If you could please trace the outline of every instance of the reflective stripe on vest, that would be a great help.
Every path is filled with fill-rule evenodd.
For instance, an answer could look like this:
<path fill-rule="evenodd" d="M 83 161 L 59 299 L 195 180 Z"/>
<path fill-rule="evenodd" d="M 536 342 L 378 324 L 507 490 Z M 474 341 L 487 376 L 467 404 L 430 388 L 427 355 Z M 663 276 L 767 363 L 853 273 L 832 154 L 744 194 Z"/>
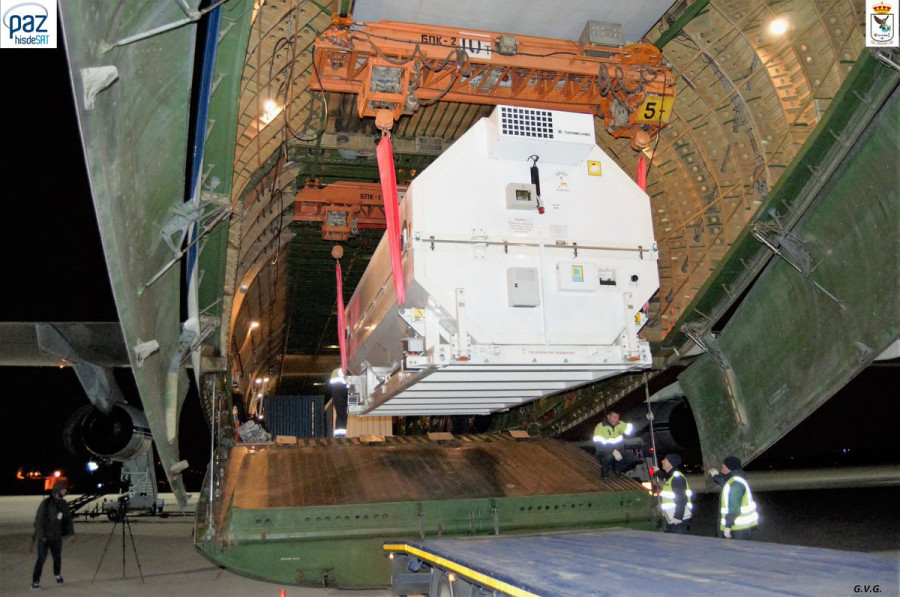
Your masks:
<path fill-rule="evenodd" d="M 662 489 L 659 494 L 660 498 L 660 507 L 666 518 L 668 524 L 672 524 L 675 522 L 674 513 L 676 509 L 676 505 L 675 501 L 676 495 L 672 489 L 672 482 L 675 477 L 684 477 L 679 471 L 674 471 L 671 476 L 667 479 Z M 685 493 L 687 500 L 683 516 L 683 520 L 688 520 L 692 518 L 692 496 L 693 494 L 685 480 L 686 489 Z"/>
<path fill-rule="evenodd" d="M 751 491 L 748 483 L 742 478 L 733 476 L 723 486 L 720 503 L 720 530 L 724 531 L 726 527 L 726 518 L 728 514 L 728 509 L 729 497 L 732 483 L 737 482 L 741 483 L 745 490 L 740 510 L 740 514 L 735 519 L 731 527 L 732 530 L 743 530 L 758 526 L 758 514 L 756 504 L 752 497 Z"/>
<path fill-rule="evenodd" d="M 625 423 L 621 421 L 614 427 L 609 425 L 604 422 L 602 422 L 596 426 L 593 438 L 594 443 L 598 443 L 607 446 L 617 446 L 623 444 L 626 435 L 630 435 L 633 431 L 633 425 L 630 423 Z"/>

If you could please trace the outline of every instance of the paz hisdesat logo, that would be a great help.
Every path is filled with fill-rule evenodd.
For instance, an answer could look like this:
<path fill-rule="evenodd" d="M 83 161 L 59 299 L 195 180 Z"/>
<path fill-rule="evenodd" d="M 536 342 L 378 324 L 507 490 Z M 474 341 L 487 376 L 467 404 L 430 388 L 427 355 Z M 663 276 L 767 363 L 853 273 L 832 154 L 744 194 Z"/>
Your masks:
<path fill-rule="evenodd" d="M 889 3 L 870 0 L 867 2 L 866 47 L 898 47 L 898 37 L 896 33 L 896 14 L 893 6 Z"/>
<path fill-rule="evenodd" d="M 4 49 L 13 48 L 36 49 L 57 47 L 57 0 L 0 0 L 0 17 L 2 17 L 2 26 L 0 26 L 0 48 Z"/>

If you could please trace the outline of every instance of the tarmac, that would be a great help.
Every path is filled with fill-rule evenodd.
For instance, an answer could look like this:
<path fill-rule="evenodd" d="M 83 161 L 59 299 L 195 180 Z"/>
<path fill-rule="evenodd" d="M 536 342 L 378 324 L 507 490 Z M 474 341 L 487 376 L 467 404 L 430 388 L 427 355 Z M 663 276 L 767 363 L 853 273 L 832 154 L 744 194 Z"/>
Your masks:
<path fill-rule="evenodd" d="M 194 519 L 193 504 L 189 503 L 189 511 L 183 512 L 169 507 L 176 502 L 172 495 L 164 495 L 168 517 L 128 516 L 129 525 L 114 524 L 104 516 L 76 519 L 74 541 L 64 541 L 62 552 L 62 573 L 65 583 L 59 586 L 53 577 L 52 557 L 48 555 L 41 579 L 42 591 L 31 590 L 31 577 L 36 557 L 32 542 L 34 515 L 42 496 L 0 496 L 0 559 L 3 563 L 0 575 L 0 596 L 37 595 L 98 597 L 102 596 L 279 597 L 284 589 L 286 597 L 379 597 L 391 595 L 389 591 L 355 591 L 309 588 L 258 581 L 229 572 L 210 561 L 194 546 L 192 538 Z M 127 531 L 129 527 L 134 540 L 134 549 Z M 122 532 L 123 526 L 126 530 L 124 550 Z"/>
<path fill-rule="evenodd" d="M 52 558 L 47 558 L 42 577 L 42 592 L 29 589 L 36 555 L 31 541 L 34 515 L 42 496 L 0 496 L 0 596 L 40 595 L 98 597 L 106 596 L 225 597 L 280 597 L 282 589 L 286 597 L 388 597 L 390 591 L 356 591 L 301 587 L 253 580 L 225 570 L 209 560 L 193 546 L 194 510 L 192 501 L 187 512 L 177 511 L 173 495 L 162 495 L 169 517 L 128 516 L 140 565 L 139 571 L 128 535 L 123 550 L 122 525 L 109 522 L 105 516 L 87 519 L 78 516 L 75 524 L 76 540 L 64 542 L 62 574 L 66 583 L 57 586 L 52 575 Z M 892 486 L 860 489 L 846 488 L 806 491 L 760 491 L 755 497 L 765 520 L 754 540 L 773 543 L 885 554 L 900 559 L 900 519 L 895 515 L 900 488 Z M 718 494 L 697 494 L 695 498 L 695 516 L 690 535 L 710 537 L 716 535 Z M 900 583 L 890 587 L 879 587 L 880 594 L 900 594 Z M 653 570 L 654 562 L 647 561 L 648 570 Z"/>

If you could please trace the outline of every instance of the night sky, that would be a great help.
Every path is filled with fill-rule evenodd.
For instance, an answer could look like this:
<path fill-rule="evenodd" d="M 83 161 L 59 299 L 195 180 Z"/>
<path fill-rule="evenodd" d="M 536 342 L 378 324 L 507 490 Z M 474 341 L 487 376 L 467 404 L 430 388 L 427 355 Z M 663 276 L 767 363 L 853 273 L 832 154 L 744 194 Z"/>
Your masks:
<path fill-rule="evenodd" d="M 0 294 L 0 321 L 118 321 L 105 264 L 79 136 L 65 52 L 60 48 L 53 50 L 1 50 L 3 136 L 2 229 L 0 241 L 5 261 L 5 291 Z M 90 403 L 72 369 L 67 368 L 0 368 L 0 389 L 7 414 L 0 460 L 0 494 L 34 489 L 37 484 L 24 484 L 14 478 L 19 466 L 48 472 L 61 467 L 77 485 L 87 486 L 97 480 L 85 472 L 85 461 L 69 455 L 63 447 L 62 430 L 72 411 Z M 182 417 L 184 454 L 192 466 L 184 475 L 189 487 L 199 483 L 209 454 L 209 437 L 195 390 L 191 388 Z M 129 369 L 116 370 L 117 380 L 128 402 L 139 405 L 139 397 Z"/>
<path fill-rule="evenodd" d="M 2 252 L 5 257 L 4 292 L 0 293 L 0 321 L 115 321 L 117 316 L 106 270 L 82 155 L 64 50 L 1 50 L 3 123 Z M 753 464 L 761 468 L 790 466 L 806 463 L 816 466 L 900 461 L 896 448 L 897 424 L 900 419 L 900 404 L 895 397 L 900 367 L 895 363 L 870 368 Z M 36 490 L 14 479 L 19 466 L 47 472 L 62 467 L 76 483 L 75 493 L 95 482 L 84 470 L 84 461 L 65 453 L 61 431 L 72 411 L 89 403 L 73 371 L 67 368 L 0 368 L 0 389 L 6 413 L 0 457 L 0 494 Z M 182 450 L 192 466 L 185 476 L 189 490 L 196 490 L 206 465 L 209 438 L 195 391 L 190 391 L 182 419 Z M 128 369 L 116 373 L 128 401 L 138 403 L 138 395 Z"/>

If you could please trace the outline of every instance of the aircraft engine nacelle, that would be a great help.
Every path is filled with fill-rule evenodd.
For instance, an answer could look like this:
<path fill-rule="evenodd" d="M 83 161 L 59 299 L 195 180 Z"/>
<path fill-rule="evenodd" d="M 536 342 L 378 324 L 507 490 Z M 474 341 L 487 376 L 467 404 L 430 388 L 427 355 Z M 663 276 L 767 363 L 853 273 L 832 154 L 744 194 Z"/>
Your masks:
<path fill-rule="evenodd" d="M 90 405 L 75 411 L 64 428 L 64 442 L 69 451 L 75 454 L 89 453 L 97 457 L 119 462 L 136 458 L 144 453 L 151 447 L 152 435 L 145 415 L 141 410 L 125 404 L 115 404 L 108 415 Z"/>
<path fill-rule="evenodd" d="M 657 453 L 661 457 L 670 452 L 678 452 L 684 457 L 700 451 L 700 441 L 696 425 L 690 405 L 684 397 L 677 397 L 652 403 L 652 410 L 654 417 L 654 434 Z M 635 435 L 643 436 L 646 443 L 650 442 L 650 432 L 649 423 L 646 418 L 646 404 L 641 404 L 628 411 L 623 418 L 635 425 Z"/>

